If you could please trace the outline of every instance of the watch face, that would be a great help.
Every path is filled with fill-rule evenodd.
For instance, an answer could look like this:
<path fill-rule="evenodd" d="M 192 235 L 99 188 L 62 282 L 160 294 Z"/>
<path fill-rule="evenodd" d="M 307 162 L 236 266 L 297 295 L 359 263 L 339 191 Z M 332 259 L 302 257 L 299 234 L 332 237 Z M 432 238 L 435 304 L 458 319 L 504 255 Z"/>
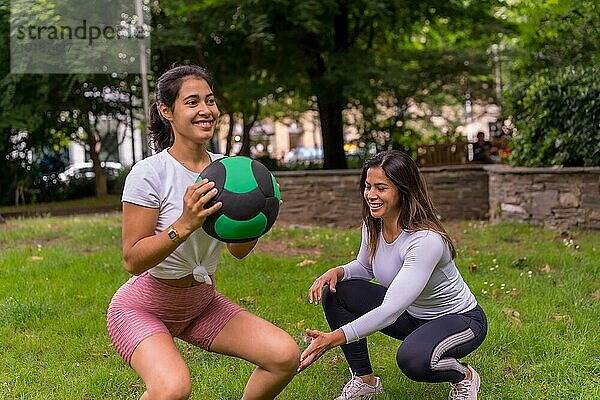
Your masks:
<path fill-rule="evenodd" d="M 171 240 L 175 239 L 178 236 L 176 231 L 172 229 L 168 231 L 168 235 Z"/>

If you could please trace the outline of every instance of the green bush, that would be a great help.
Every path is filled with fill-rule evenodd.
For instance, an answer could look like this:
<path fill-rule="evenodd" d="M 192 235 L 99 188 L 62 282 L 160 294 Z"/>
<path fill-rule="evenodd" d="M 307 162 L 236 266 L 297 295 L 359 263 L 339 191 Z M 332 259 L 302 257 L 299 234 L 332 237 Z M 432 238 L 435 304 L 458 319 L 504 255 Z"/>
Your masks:
<path fill-rule="evenodd" d="M 556 70 L 545 69 L 514 86 L 507 95 L 507 104 L 509 112 L 517 129 L 512 144 L 512 153 L 509 161 L 512 165 L 533 167 L 556 166 L 600 166 L 600 67 L 574 67 L 570 66 Z"/>
<path fill-rule="evenodd" d="M 410 156 L 415 160 L 417 156 L 417 147 L 424 139 L 423 135 L 415 129 L 409 128 L 404 128 L 404 129 L 392 132 L 391 139 L 391 143 L 392 149 L 398 150 L 402 151 Z"/>

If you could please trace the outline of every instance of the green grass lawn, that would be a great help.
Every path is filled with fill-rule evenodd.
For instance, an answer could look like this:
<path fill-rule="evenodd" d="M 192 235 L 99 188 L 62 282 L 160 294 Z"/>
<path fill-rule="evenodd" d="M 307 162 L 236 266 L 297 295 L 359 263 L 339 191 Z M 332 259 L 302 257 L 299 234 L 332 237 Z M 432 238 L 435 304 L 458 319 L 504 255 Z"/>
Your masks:
<path fill-rule="evenodd" d="M 51 202 L 46 203 L 28 204 L 17 206 L 0 206 L 0 213 L 4 212 L 8 213 L 17 211 L 42 209 L 51 211 L 55 209 L 74 208 L 94 207 L 109 204 L 114 204 L 119 205 L 121 196 L 112 194 L 104 197 L 88 197 L 79 199 Z"/>
<path fill-rule="evenodd" d="M 43 203 L 28 204 L 16 206 L 0 206 L 0 215 L 4 214 L 4 216 L 10 215 L 15 213 L 20 214 L 36 213 L 40 215 L 52 214 L 58 211 L 68 210 L 72 211 L 91 209 L 97 209 L 101 207 L 112 207 L 117 210 L 120 205 L 120 195 L 112 194 L 102 197 L 87 197 L 78 199 Z"/>
<path fill-rule="evenodd" d="M 105 328 L 105 312 L 113 293 L 129 277 L 121 265 L 120 236 L 120 214 L 111 215 L 11 220 L 0 226 L 0 399 L 139 399 L 144 385 L 111 347 Z M 465 222 L 448 226 L 458 242 L 457 265 L 489 317 L 489 334 L 483 346 L 465 360 L 473 364 L 482 376 L 480 399 L 600 399 L 600 234 L 575 232 L 573 237 L 563 238 L 552 231 L 520 224 Z M 359 248 L 360 230 L 341 230 L 314 228 L 275 229 L 262 239 L 254 253 L 240 262 L 225 254 L 216 277 L 218 289 L 251 311 L 273 322 L 290 333 L 304 349 L 301 338 L 306 327 L 326 329 L 322 309 L 308 304 L 305 293 L 315 277 L 327 268 L 349 261 Z M 240 360 L 208 353 L 179 342 L 193 377 L 193 399 L 239 399 L 252 365 Z M 383 381 L 385 393 L 382 399 L 447 399 L 448 385 L 415 383 L 403 376 L 395 364 L 395 351 L 400 342 L 376 333 L 369 341 L 374 368 Z M 294 379 L 279 398 L 299 400 L 330 399 L 336 396 L 350 375 L 340 350 L 334 349 Z"/>

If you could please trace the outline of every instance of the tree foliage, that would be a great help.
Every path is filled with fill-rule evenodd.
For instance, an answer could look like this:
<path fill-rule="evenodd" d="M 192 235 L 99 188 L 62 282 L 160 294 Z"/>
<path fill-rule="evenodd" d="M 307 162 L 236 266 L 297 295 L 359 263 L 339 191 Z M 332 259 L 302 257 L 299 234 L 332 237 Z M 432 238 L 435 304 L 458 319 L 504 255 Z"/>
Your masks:
<path fill-rule="evenodd" d="M 426 102 L 436 115 L 443 105 L 462 106 L 466 92 L 473 101 L 494 102 L 494 74 L 490 47 L 499 42 L 504 67 L 510 65 L 508 101 L 523 144 L 516 143 L 514 161 L 536 159 L 519 153 L 526 148 L 554 149 L 551 163 L 589 163 L 596 153 L 566 157 L 572 150 L 563 134 L 585 132 L 582 124 L 560 125 L 554 116 L 538 128 L 526 126 L 525 121 L 533 121 L 533 112 L 539 111 L 535 101 L 557 110 L 552 95 L 570 108 L 563 119 L 594 108 L 591 77 L 582 77 L 590 89 L 587 93 L 572 77 L 598 70 L 600 50 L 599 18 L 597 0 L 482 1 L 440 0 L 417 2 L 406 0 L 213 0 L 197 1 L 167 0 L 153 3 L 150 84 L 173 63 L 195 63 L 207 66 L 214 75 L 221 111 L 243 125 L 243 153 L 249 153 L 249 133 L 255 123 L 264 118 L 294 117 L 305 110 L 319 111 L 326 168 L 345 168 L 344 131 L 350 128 L 361 135 L 355 144 L 380 149 L 395 147 L 410 152 L 421 136 L 409 123 L 408 104 Z M 101 156 L 92 154 L 101 138 L 104 149 L 119 139 L 100 137 L 101 129 L 93 125 L 103 117 L 133 124 L 132 119 L 140 109 L 140 78 L 135 75 L 10 75 L 9 39 L 10 17 L 8 0 L 0 0 L 0 137 L 0 158 L 15 168 L 13 177 L 0 182 L 3 190 L 31 173 L 27 168 L 38 168 L 26 159 L 32 154 L 39 158 L 63 150 L 70 139 L 84 143 L 97 163 Z M 559 133 L 540 141 L 534 139 L 541 129 Z M 44 0 L 49 7 L 60 0 Z M 526 146 L 526 136 L 535 140 Z M 352 113 L 360 118 L 344 119 Z M 591 143 L 588 135 L 580 143 Z"/>
<path fill-rule="evenodd" d="M 512 43 L 513 56 L 511 60 L 511 78 L 506 90 L 508 111 L 518 131 L 513 141 L 513 152 L 510 160 L 512 164 L 526 166 L 600 166 L 600 79 L 598 75 L 600 64 L 600 6 L 596 0 L 546 0 L 537 2 L 519 2 L 506 13 L 519 24 L 520 33 Z"/>
<path fill-rule="evenodd" d="M 157 26 L 153 38 L 153 50 L 163 62 L 197 62 L 209 66 L 216 78 L 222 106 L 226 112 L 244 116 L 245 132 L 258 115 L 264 115 L 265 105 L 284 99 L 305 99 L 298 104 L 318 108 L 323 140 L 325 168 L 345 168 L 343 131 L 348 122 L 343 120 L 343 112 L 349 108 L 359 108 L 367 119 L 372 116 L 382 93 L 394 98 L 400 111 L 408 99 L 443 92 L 438 98 L 460 102 L 466 90 L 472 91 L 474 96 L 489 97 L 490 69 L 486 52 L 494 35 L 508 28 L 493 14 L 498 2 L 494 0 L 475 2 L 451 1 L 431 1 L 426 4 L 393 0 L 326 0 L 318 2 L 310 0 L 246 0 L 241 2 L 215 0 L 192 3 L 178 1 L 162 2 L 156 16 Z M 389 144 L 402 126 L 396 124 L 404 115 L 399 111 L 382 124 L 374 120 L 364 125 L 366 142 L 377 142 L 383 132 Z"/>
<path fill-rule="evenodd" d="M 539 70 L 559 68 L 569 66 L 577 66 L 596 65 L 600 64 L 600 3 L 596 0 L 542 0 L 538 1 L 520 1 L 505 10 L 506 17 L 514 21 L 519 28 L 518 35 L 507 39 L 505 47 L 514 53 L 510 60 L 513 78 L 526 80 L 529 74 Z"/>
<path fill-rule="evenodd" d="M 543 70 L 530 77 L 528 82 L 521 83 L 512 89 L 509 102 L 517 130 L 514 140 L 511 160 L 513 164 L 532 167 L 553 166 L 557 165 L 568 166 L 600 166 L 600 67 L 573 67 L 569 66 L 559 69 Z"/>
<path fill-rule="evenodd" d="M 474 67 L 486 63 L 485 50 L 489 44 L 490 36 L 506 28 L 493 16 L 494 1 L 469 2 L 455 1 L 430 1 L 425 4 L 406 1 L 352 1 L 331 0 L 318 3 L 310 1 L 279 1 L 286 6 L 275 9 L 266 7 L 269 24 L 279 47 L 293 63 L 287 66 L 294 76 L 302 77 L 310 94 L 316 98 L 320 115 L 326 168 L 343 168 L 345 164 L 343 149 L 343 110 L 358 107 L 367 119 L 377 107 L 382 92 L 394 99 L 395 109 L 386 124 L 373 119 L 367 124 L 364 139 L 376 143 L 383 132 L 389 143 L 396 134 L 384 127 L 392 127 L 394 131 L 403 131 L 398 124 L 403 116 L 401 111 L 409 97 L 416 97 L 432 88 L 437 92 L 444 91 L 449 98 L 455 93 L 463 94 L 470 75 L 479 75 Z"/>
<path fill-rule="evenodd" d="M 0 90 L 4 94 L 0 99 L 0 157 L 14 173 L 4 179 L 0 187 L 0 197 L 3 202 L 9 201 L 11 195 L 18 186 L 24 186 L 34 193 L 44 189 L 39 187 L 40 177 L 57 172 L 51 168 L 63 168 L 68 161 L 67 151 L 70 142 L 75 141 L 84 146 L 94 166 L 96 195 L 101 196 L 107 194 L 107 176 L 101 165 L 102 161 L 118 158 L 118 144 L 122 141 L 117 132 L 117 124 L 121 123 L 132 127 L 134 115 L 140 107 L 140 80 L 138 76 L 129 74 L 10 74 L 10 53 L 9 31 L 12 17 L 7 2 L 0 2 Z M 31 10 L 40 21 L 61 17 L 53 14 L 53 6 L 56 2 L 48 0 L 39 6 L 45 12 Z M 85 54 L 80 60 L 85 63 Z"/>
<path fill-rule="evenodd" d="M 35 189 L 36 183 L 41 174 L 57 171 L 41 171 L 37 166 L 41 159 L 56 158 L 67 150 L 71 140 L 84 146 L 94 166 L 96 189 L 96 195 L 102 196 L 107 194 L 107 176 L 100 163 L 118 157 L 118 145 L 123 139 L 118 136 L 117 127 L 119 123 L 131 126 L 133 115 L 139 107 L 135 100 L 139 86 L 139 79 L 134 76 L 88 75 L 52 75 L 45 75 L 21 75 L 8 75 L 0 83 L 4 95 L 0 100 L 0 130 L 11 147 L 6 149 L 7 153 L 5 157 L 9 163 L 18 165 L 19 184 Z"/>

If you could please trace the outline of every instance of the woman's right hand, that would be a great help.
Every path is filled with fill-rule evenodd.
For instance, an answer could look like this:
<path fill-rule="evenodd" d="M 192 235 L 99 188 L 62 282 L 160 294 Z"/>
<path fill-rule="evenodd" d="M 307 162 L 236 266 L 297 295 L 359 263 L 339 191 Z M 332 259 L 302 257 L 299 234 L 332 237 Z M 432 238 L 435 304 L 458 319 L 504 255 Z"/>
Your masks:
<path fill-rule="evenodd" d="M 205 208 L 206 204 L 219 193 L 215 187 L 214 182 L 204 179 L 199 182 L 187 187 L 183 199 L 183 210 L 181 215 L 178 220 L 174 224 L 182 237 L 186 237 L 198 228 L 202 226 L 207 217 L 221 208 L 223 203 L 217 202 L 209 208 Z"/>
<path fill-rule="evenodd" d="M 309 303 L 317 305 L 321 299 L 323 288 L 326 285 L 328 285 L 330 290 L 334 293 L 336 291 L 335 287 L 338 281 L 342 279 L 344 275 L 344 269 L 341 267 L 336 267 L 330 269 L 316 279 L 310 288 L 308 293 Z"/>

